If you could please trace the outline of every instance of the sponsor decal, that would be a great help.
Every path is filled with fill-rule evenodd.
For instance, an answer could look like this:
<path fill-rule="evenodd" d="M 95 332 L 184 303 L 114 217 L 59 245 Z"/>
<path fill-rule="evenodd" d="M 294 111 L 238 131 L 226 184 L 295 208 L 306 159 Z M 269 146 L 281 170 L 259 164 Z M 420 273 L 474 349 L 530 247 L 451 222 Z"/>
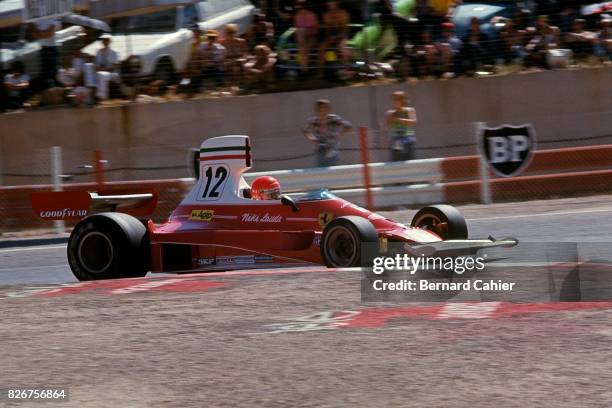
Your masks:
<path fill-rule="evenodd" d="M 214 210 L 204 210 L 201 209 L 197 210 L 192 210 L 189 220 L 208 222 L 212 221 L 213 216 L 214 214 Z"/>
<path fill-rule="evenodd" d="M 39 215 L 42 218 L 51 218 L 64 219 L 69 218 L 84 217 L 88 215 L 88 210 L 78 210 L 66 208 L 62 210 L 53 210 L 41 211 Z"/>
<path fill-rule="evenodd" d="M 316 235 L 313 241 L 314 245 L 319 246 L 320 246 L 321 242 L 321 235 Z"/>
<path fill-rule="evenodd" d="M 247 265 L 255 263 L 255 257 L 252 255 L 246 255 L 244 256 L 226 256 L 216 257 L 216 265 Z"/>
<path fill-rule="evenodd" d="M 214 257 L 210 257 L 206 258 L 200 258 L 196 260 L 196 264 L 199 266 L 208 266 L 215 265 L 216 263 L 216 258 Z"/>
<path fill-rule="evenodd" d="M 255 256 L 254 259 L 255 263 L 270 263 L 274 261 L 274 257 L 273 256 L 261 255 L 257 255 L 259 256 Z"/>
<path fill-rule="evenodd" d="M 248 213 L 244 213 L 241 217 L 242 222 L 268 223 L 278 223 L 282 222 L 283 218 L 280 214 L 274 215 L 270 215 L 269 213 L 265 213 L 264 215 Z"/>
<path fill-rule="evenodd" d="M 330 212 L 323 212 L 318 215 L 318 223 L 321 228 L 325 227 L 328 223 L 332 221 L 334 217 L 334 214 Z"/>
<path fill-rule="evenodd" d="M 535 147 L 535 132 L 530 124 L 518 126 L 505 125 L 495 128 L 485 128 L 481 130 L 480 145 L 480 150 L 485 159 L 496 174 L 504 177 L 508 177 L 520 174 L 529 164 L 532 158 Z"/>

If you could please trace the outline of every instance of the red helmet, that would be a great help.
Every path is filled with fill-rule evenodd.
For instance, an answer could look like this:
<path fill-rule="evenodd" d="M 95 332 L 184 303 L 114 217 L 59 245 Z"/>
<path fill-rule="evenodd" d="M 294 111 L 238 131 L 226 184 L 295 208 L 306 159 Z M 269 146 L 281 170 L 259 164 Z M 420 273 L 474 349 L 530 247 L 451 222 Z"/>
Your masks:
<path fill-rule="evenodd" d="M 279 200 L 281 197 L 281 193 L 280 184 L 278 180 L 273 177 L 267 176 L 262 176 L 264 177 L 259 177 L 253 181 L 252 186 L 252 195 L 253 199 L 258 200 Z"/>

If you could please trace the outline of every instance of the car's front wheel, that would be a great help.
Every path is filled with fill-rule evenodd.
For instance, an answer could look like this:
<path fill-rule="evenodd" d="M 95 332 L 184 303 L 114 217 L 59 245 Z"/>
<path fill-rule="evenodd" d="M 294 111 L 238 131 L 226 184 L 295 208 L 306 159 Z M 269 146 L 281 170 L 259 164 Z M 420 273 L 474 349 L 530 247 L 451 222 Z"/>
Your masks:
<path fill-rule="evenodd" d="M 422 209 L 414 216 L 411 225 L 412 227 L 424 229 L 434 233 L 444 240 L 457 240 L 468 239 L 468 231 L 467 224 L 463 215 L 458 209 L 449 205 L 433 205 Z"/>
<path fill-rule="evenodd" d="M 68 258 L 71 269 L 78 280 L 83 281 L 140 277 L 145 276 L 149 268 L 149 244 L 147 231 L 144 225 L 138 220 L 130 215 L 119 213 L 103 213 L 91 216 L 78 223 L 71 234 L 68 244 Z"/>
<path fill-rule="evenodd" d="M 378 235 L 376 230 L 372 223 L 361 217 L 351 216 L 337 218 L 331 221 L 324 229 L 321 239 L 321 255 L 324 262 L 328 267 L 336 268 L 349 267 L 358 267 L 363 265 L 363 244 L 378 244 Z"/>

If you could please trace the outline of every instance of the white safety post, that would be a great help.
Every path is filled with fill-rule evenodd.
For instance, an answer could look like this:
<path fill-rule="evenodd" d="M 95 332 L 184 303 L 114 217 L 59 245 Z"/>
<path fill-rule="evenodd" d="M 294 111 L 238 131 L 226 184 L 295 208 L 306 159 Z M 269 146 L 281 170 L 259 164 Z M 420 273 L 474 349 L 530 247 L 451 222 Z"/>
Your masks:
<path fill-rule="evenodd" d="M 53 188 L 54 192 L 62 191 L 62 148 L 58 146 L 54 146 L 50 148 L 51 162 L 51 172 Z M 55 220 L 54 223 L 55 232 L 60 234 L 65 232 L 65 222 L 62 220 Z"/>
<path fill-rule="evenodd" d="M 483 149 L 481 143 L 482 132 L 486 125 L 486 123 L 482 122 L 476 122 L 475 127 L 476 143 L 479 154 L 479 170 L 481 182 L 480 194 L 481 204 L 492 204 L 492 199 L 490 185 L 490 179 L 489 166 L 485 151 Z"/>

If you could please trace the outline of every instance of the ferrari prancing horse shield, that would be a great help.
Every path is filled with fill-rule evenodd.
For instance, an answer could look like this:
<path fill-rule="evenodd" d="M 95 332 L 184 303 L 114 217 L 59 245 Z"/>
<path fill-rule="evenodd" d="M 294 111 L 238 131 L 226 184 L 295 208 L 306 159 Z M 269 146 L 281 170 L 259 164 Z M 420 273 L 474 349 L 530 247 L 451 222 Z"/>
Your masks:
<path fill-rule="evenodd" d="M 480 149 L 492 169 L 500 176 L 507 177 L 518 175 L 528 166 L 532 158 L 535 147 L 535 132 L 530 124 L 518 126 L 505 125 L 495 128 L 483 128 L 480 140 Z"/>

